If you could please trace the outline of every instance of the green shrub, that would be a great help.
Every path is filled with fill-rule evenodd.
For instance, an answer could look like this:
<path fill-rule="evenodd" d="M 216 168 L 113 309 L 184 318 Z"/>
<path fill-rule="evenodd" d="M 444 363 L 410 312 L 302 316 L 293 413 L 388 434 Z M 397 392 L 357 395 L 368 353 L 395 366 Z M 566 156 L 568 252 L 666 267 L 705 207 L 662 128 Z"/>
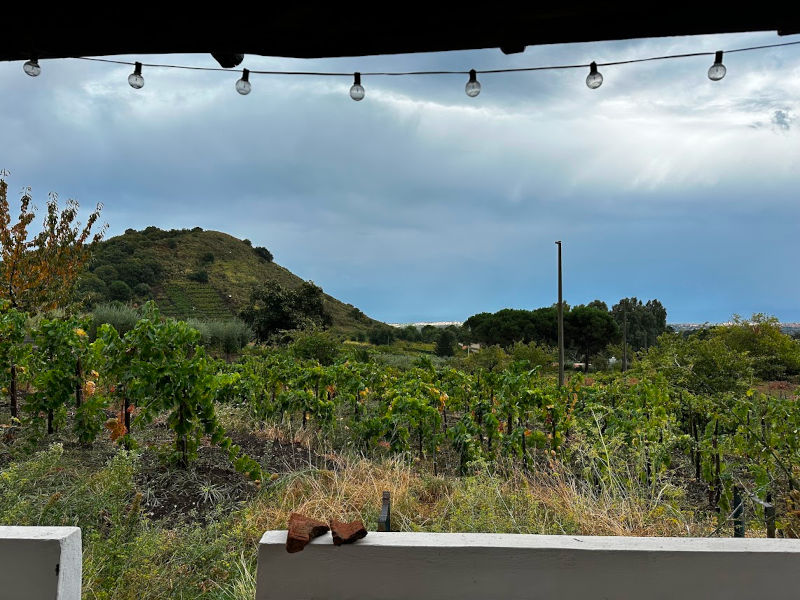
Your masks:
<path fill-rule="evenodd" d="M 316 360 L 323 365 L 331 365 L 335 360 L 339 352 L 340 345 L 329 333 L 317 331 L 309 331 L 296 334 L 294 341 L 291 346 L 292 353 L 299 358 L 311 359 Z"/>
<path fill-rule="evenodd" d="M 384 326 L 375 326 L 370 329 L 367 335 L 370 343 L 374 345 L 389 345 L 395 338 L 395 328 Z"/>
<path fill-rule="evenodd" d="M 112 281 L 108 286 L 108 290 L 107 294 L 109 299 L 124 302 L 131 300 L 132 292 L 128 284 L 120 280 Z"/>
<path fill-rule="evenodd" d="M 256 247 L 252 249 L 254 250 L 255 254 L 267 262 L 273 262 L 273 256 L 271 252 L 267 248 L 263 247 Z"/>
<path fill-rule="evenodd" d="M 109 284 L 113 281 L 120 279 L 116 268 L 110 265 L 103 265 L 98 267 L 94 271 L 94 275 L 102 280 L 107 284 Z"/>
<path fill-rule="evenodd" d="M 135 295 L 139 297 L 148 298 L 151 296 L 151 287 L 146 283 L 143 282 L 136 285 L 133 290 Z"/>
<path fill-rule="evenodd" d="M 134 327 L 139 318 L 139 313 L 134 309 L 121 303 L 106 303 L 96 306 L 92 313 L 92 321 L 90 335 L 92 338 L 96 337 L 97 328 L 101 325 L 107 323 L 111 325 L 122 335 Z"/>
<path fill-rule="evenodd" d="M 105 282 L 95 274 L 90 273 L 86 273 L 78 280 L 77 287 L 77 291 L 82 295 L 92 293 L 104 296 L 107 294 L 107 286 Z"/>
<path fill-rule="evenodd" d="M 207 283 L 209 279 L 208 272 L 205 270 L 199 270 L 194 272 L 193 272 L 188 275 L 188 279 L 192 281 L 196 281 L 202 283 Z"/>
<path fill-rule="evenodd" d="M 445 329 L 441 332 L 437 341 L 435 351 L 437 355 L 441 357 L 454 355 L 455 335 L 450 331 Z"/>
<path fill-rule="evenodd" d="M 236 353 L 249 343 L 254 338 L 252 329 L 243 321 L 237 318 L 223 320 L 205 320 L 191 319 L 187 321 L 189 325 L 200 332 L 202 345 L 223 352 L 228 355 Z"/>

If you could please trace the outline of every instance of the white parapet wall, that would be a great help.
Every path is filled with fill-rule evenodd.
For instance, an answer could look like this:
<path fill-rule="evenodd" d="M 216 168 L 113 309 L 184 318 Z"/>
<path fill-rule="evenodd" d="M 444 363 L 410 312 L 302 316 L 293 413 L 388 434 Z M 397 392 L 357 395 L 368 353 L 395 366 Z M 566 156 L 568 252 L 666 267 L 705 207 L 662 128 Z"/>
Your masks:
<path fill-rule="evenodd" d="M 78 527 L 40 527 L 0 526 L 0 600 L 81 600 L 82 558 L 81 531 Z"/>
<path fill-rule="evenodd" d="M 685 600 L 721 598 L 727 600 L 800 598 L 800 540 L 777 539 L 657 538 L 488 534 L 370 532 L 367 537 L 353 544 L 335 547 L 329 535 L 316 539 L 301 552 L 290 554 L 285 551 L 286 531 L 269 531 L 261 538 L 258 561 L 257 600 L 357 599 L 362 600 L 524 600 L 655 599 Z"/>

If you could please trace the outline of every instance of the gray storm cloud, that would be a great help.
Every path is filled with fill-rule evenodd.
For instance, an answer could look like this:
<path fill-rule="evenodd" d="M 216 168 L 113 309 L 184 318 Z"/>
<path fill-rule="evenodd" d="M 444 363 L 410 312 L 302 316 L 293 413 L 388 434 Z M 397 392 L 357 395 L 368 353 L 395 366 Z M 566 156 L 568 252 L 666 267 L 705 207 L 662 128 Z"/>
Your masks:
<path fill-rule="evenodd" d="M 800 251 L 793 229 L 799 215 L 795 196 L 800 149 L 793 122 L 800 96 L 800 50 L 792 48 L 726 56 L 727 78 L 714 84 L 705 77 L 706 58 L 608 68 L 601 89 L 586 89 L 583 72 L 554 72 L 481 77 L 483 91 L 476 100 L 465 97 L 463 78 L 365 79 L 366 99 L 358 104 L 347 98 L 348 79 L 252 77 L 253 93 L 242 98 L 232 89 L 238 74 L 144 70 L 145 88 L 136 92 L 125 84 L 129 68 L 73 61 L 43 61 L 43 75 L 34 80 L 23 75 L 19 64 L 0 64 L 0 166 L 12 171 L 11 186 L 32 185 L 42 198 L 51 189 L 89 206 L 102 201 L 113 235 L 129 227 L 203 227 L 223 230 L 272 249 L 277 261 L 374 316 L 389 321 L 457 319 L 506 306 L 531 307 L 553 303 L 553 239 L 565 239 L 566 297 L 572 303 L 634 295 L 661 298 L 674 320 L 723 320 L 735 312 L 761 311 L 800 321 L 800 308 L 794 304 L 800 285 L 782 275 L 781 258 Z M 495 67 L 615 59 L 670 52 L 708 50 L 775 41 L 775 35 L 754 34 L 541 47 L 508 58 L 496 51 L 312 61 L 304 67 L 348 70 Z M 246 57 L 248 68 L 295 68 L 299 61 Z M 168 57 L 169 62 L 206 64 L 208 57 Z"/>

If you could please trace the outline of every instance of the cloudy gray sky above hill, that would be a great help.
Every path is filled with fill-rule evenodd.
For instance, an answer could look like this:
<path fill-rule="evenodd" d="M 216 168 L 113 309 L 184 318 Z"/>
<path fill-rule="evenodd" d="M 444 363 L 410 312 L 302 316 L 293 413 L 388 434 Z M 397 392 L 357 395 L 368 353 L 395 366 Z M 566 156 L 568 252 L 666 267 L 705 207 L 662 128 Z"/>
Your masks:
<path fill-rule="evenodd" d="M 253 93 L 243 98 L 233 90 L 238 73 L 144 69 L 145 87 L 137 92 L 126 84 L 131 67 L 72 60 L 43 61 L 40 78 L 25 77 L 20 63 L 0 63 L 0 167 L 9 170 L 12 191 L 30 185 L 42 205 L 49 190 L 77 199 L 84 208 L 102 201 L 111 236 L 131 227 L 201 227 L 224 231 L 268 247 L 281 265 L 385 321 L 459 320 L 479 311 L 546 306 L 556 301 L 555 239 L 564 240 L 565 298 L 572 305 L 600 298 L 611 304 L 625 296 L 661 299 L 672 321 L 721 321 L 736 313 L 767 312 L 785 321 L 800 321 L 800 278 L 795 276 L 800 210 L 800 45 L 776 49 L 726 55 L 727 77 L 716 84 L 705 77 L 712 59 L 703 57 L 603 68 L 603 87 L 589 91 L 583 70 L 480 76 L 483 90 L 475 100 L 464 95 L 465 77 L 365 78 L 366 100 L 357 103 L 348 98 L 349 79 L 252 75 Z M 354 70 L 483 69 L 614 60 L 683 52 L 709 51 L 799 39 L 762 33 L 548 46 L 505 57 L 499 50 L 305 61 L 247 56 L 243 66 L 252 69 Z M 210 56 L 146 57 L 146 61 L 215 66 Z"/>

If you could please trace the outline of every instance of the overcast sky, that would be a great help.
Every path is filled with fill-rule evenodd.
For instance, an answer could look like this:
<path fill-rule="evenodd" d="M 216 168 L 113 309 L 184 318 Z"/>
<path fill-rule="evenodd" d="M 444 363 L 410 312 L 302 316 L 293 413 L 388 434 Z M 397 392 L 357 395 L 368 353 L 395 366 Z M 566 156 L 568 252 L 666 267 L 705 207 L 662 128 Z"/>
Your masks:
<path fill-rule="evenodd" d="M 712 59 L 703 57 L 603 68 L 604 83 L 597 91 L 586 88 L 584 70 L 480 76 L 483 90 L 474 100 L 464 94 L 465 77 L 365 78 L 366 99 L 356 103 L 347 96 L 351 79 L 251 76 L 254 91 L 244 98 L 233 90 L 238 73 L 144 69 L 145 87 L 137 92 L 126 84 L 131 67 L 73 60 L 43 61 L 41 77 L 27 78 L 20 63 L 0 63 L 0 167 L 9 170 L 11 191 L 30 185 L 41 207 L 49 190 L 78 200 L 84 209 L 102 201 L 110 236 L 151 225 L 167 229 L 198 226 L 226 232 L 270 248 L 277 262 L 378 319 L 391 322 L 461 320 L 477 312 L 549 305 L 556 301 L 556 239 L 564 240 L 564 299 L 572 305 L 599 298 L 611 305 L 621 297 L 658 298 L 667 307 L 669 322 L 723 321 L 735 313 L 767 312 L 785 321 L 800 321 L 800 278 L 797 274 L 800 214 L 800 46 L 726 55 L 727 77 L 716 83 L 705 76 Z M 483 69 L 614 60 L 684 52 L 709 51 L 800 39 L 760 33 L 534 47 L 507 57 L 498 50 L 304 61 L 247 56 L 242 66 L 252 69 L 354 70 Z M 145 61 L 214 66 L 211 56 L 147 56 Z"/>

